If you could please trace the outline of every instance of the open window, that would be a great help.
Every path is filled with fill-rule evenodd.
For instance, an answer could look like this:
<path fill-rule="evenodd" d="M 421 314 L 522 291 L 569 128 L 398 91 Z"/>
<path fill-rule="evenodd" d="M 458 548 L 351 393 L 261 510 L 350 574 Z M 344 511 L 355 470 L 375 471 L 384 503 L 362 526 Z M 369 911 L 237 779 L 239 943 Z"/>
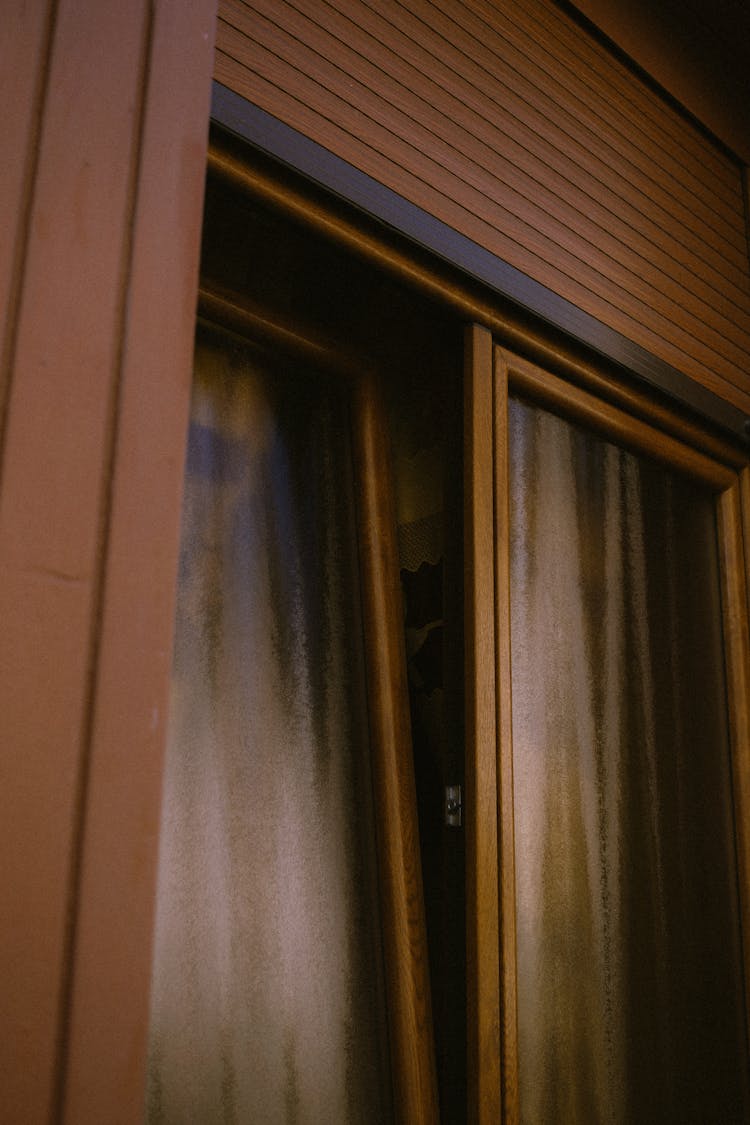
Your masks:
<path fill-rule="evenodd" d="M 450 271 L 261 157 L 218 135 L 211 149 L 184 524 L 172 726 L 162 829 L 162 865 L 153 995 L 149 1121 L 175 1121 L 182 1096 L 208 1120 L 242 1120 L 263 1104 L 267 1120 L 477 1122 L 744 1120 L 748 1113 L 747 983 L 750 745 L 748 594 L 750 476 L 741 447 L 495 302 Z M 462 825 L 445 822 L 448 787 L 462 787 Z"/>

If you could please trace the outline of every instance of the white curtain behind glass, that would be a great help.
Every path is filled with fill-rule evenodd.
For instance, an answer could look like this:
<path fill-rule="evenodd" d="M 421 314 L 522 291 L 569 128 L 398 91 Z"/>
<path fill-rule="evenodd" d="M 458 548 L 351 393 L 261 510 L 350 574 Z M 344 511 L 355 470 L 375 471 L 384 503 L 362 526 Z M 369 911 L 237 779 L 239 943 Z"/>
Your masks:
<path fill-rule="evenodd" d="M 510 402 L 512 674 L 517 904 L 520 1101 L 524 1125 L 737 1123 L 750 1120 L 716 539 L 712 497 L 681 478 L 581 431 L 545 411 Z"/>
<path fill-rule="evenodd" d="M 339 395 L 315 374 L 271 370 L 266 362 L 223 337 L 205 332 L 197 347 L 184 502 L 171 713 L 162 820 L 154 963 L 147 1115 L 150 1125 L 378 1123 L 389 1120 L 387 1054 L 384 1027 L 362 666 L 346 410 Z"/>

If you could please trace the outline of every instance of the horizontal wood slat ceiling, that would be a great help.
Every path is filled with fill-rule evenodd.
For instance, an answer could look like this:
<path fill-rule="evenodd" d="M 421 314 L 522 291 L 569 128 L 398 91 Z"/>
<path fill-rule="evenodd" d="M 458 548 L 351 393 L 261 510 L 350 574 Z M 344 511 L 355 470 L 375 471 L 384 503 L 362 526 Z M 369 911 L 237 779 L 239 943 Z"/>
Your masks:
<path fill-rule="evenodd" d="M 255 0 L 220 0 L 215 73 L 217 80 L 674 367 L 746 411 L 750 411 L 750 274 L 740 165 L 598 43 L 589 37 L 549 0 L 521 0 L 502 6 L 483 0 Z"/>

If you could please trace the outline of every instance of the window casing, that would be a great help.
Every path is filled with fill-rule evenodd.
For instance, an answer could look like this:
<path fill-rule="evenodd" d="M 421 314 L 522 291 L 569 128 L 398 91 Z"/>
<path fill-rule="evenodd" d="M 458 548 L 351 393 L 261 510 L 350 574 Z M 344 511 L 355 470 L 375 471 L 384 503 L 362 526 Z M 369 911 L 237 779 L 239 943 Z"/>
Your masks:
<path fill-rule="evenodd" d="M 458 909 L 466 925 L 465 1026 L 466 1054 L 466 1120 L 473 1122 L 520 1121 L 519 1073 L 512 713 L 508 395 L 518 395 L 700 482 L 715 498 L 720 571 L 741 927 L 744 936 L 749 932 L 747 788 L 750 774 L 750 712 L 747 543 L 750 524 L 750 479 L 746 455 L 739 446 L 645 392 L 540 328 L 531 331 L 510 309 L 501 309 L 446 270 L 416 255 L 364 220 L 355 220 L 277 170 L 244 160 L 234 147 L 215 143 L 209 163 L 213 175 L 240 195 L 309 232 L 311 239 L 332 240 L 349 254 L 434 302 L 454 327 L 465 323 L 463 478 L 464 484 L 463 541 L 464 612 L 453 639 L 464 634 L 466 874 Z M 386 948 L 386 962 L 402 975 L 388 1004 L 398 1017 L 401 987 L 407 996 L 402 1032 L 392 1031 L 392 1064 L 406 1066 L 394 1103 L 412 1106 L 404 1120 L 436 1120 L 435 1102 L 424 1084 L 431 1062 L 421 1071 L 408 1063 L 409 1042 L 419 1041 L 426 1060 L 433 1051 L 432 1033 L 421 1011 L 420 988 L 414 969 L 424 957 L 422 922 L 409 937 L 394 917 L 384 923 L 396 944 Z M 374 561 L 395 520 L 381 509 L 390 502 L 376 486 L 384 414 L 372 405 L 366 377 L 353 393 L 353 431 L 365 462 L 359 480 L 374 489 L 369 499 L 373 518 L 360 527 L 360 544 Z M 203 287 L 201 313 L 243 334 L 250 332 L 277 346 L 307 349 L 308 330 L 288 319 L 280 334 L 267 311 L 242 298 L 242 278 L 235 277 L 228 288 Z M 395 808 L 401 823 L 413 823 L 415 804 L 399 772 L 398 753 L 378 793 L 377 820 L 388 819 Z M 376 595 L 369 611 L 376 653 L 400 644 L 394 637 L 376 633 L 387 623 Z M 395 856 L 390 880 L 400 883 L 394 901 L 409 902 L 408 860 Z M 352 354 L 338 343 L 336 364 L 351 381 Z M 395 707 L 405 707 L 403 681 Z M 204 248 L 204 263 L 219 248 Z M 318 293 L 316 317 L 326 303 Z"/>

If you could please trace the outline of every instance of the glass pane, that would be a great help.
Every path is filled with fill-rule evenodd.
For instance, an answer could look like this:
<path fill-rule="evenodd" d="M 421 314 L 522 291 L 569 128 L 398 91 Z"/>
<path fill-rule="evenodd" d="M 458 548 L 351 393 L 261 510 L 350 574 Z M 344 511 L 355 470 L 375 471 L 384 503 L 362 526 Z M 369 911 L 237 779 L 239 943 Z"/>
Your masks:
<path fill-rule="evenodd" d="M 523 1123 L 738 1123 L 750 1119 L 738 911 L 715 519 L 712 496 L 682 478 L 519 401 L 510 405 L 512 559 L 512 708 L 516 849 L 520 1090 Z"/>
<path fill-rule="evenodd" d="M 170 725 L 162 821 L 153 985 L 147 1113 L 150 1123 L 380 1123 L 390 1118 L 370 778 L 369 774 L 348 424 L 343 397 L 318 374 L 271 371 L 268 361 L 226 337 L 203 332 L 197 347 L 184 502 Z"/>

